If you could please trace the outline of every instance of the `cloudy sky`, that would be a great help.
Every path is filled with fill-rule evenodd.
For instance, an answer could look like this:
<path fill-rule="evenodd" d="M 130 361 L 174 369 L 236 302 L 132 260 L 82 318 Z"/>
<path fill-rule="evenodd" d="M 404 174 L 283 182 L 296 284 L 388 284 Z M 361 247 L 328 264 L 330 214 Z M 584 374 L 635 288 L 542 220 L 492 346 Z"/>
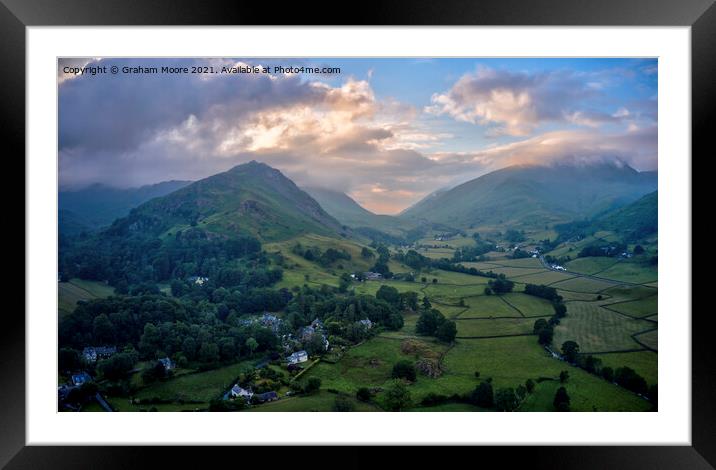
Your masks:
<path fill-rule="evenodd" d="M 373 212 L 390 214 L 398 212 L 434 190 L 458 184 L 495 169 L 515 164 L 546 164 L 565 160 L 581 163 L 618 159 L 640 170 L 657 170 L 657 60 L 647 59 L 60 59 L 58 71 L 59 95 L 59 154 L 60 188 L 78 188 L 97 182 L 119 187 L 131 187 L 174 179 L 197 180 L 251 160 L 260 160 L 283 171 L 300 186 L 320 186 L 344 191 Z M 338 67 L 341 72 L 324 74 L 290 73 L 192 74 L 68 74 L 63 71 L 67 66 L 150 67 L 232 66 L 236 65 Z"/>

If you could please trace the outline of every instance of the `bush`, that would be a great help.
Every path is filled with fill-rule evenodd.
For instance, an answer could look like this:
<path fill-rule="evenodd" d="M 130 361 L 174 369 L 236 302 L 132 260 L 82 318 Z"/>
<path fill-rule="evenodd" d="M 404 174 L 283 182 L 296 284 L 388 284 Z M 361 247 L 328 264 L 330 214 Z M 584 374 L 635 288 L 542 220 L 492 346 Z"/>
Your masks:
<path fill-rule="evenodd" d="M 316 392 L 320 389 L 321 383 L 321 379 L 316 377 L 310 377 L 306 383 L 306 384 L 303 389 L 304 393 L 311 394 Z"/>
<path fill-rule="evenodd" d="M 366 402 L 370 401 L 372 397 L 372 395 L 370 391 L 367 387 L 362 387 L 358 389 L 356 393 L 356 397 L 359 401 Z"/>
<path fill-rule="evenodd" d="M 488 408 L 494 406 L 494 398 L 493 389 L 491 383 L 487 381 L 484 381 L 479 384 L 472 393 L 470 397 L 470 401 L 474 404 L 481 407 Z"/>
<path fill-rule="evenodd" d="M 519 404 L 515 392 L 513 388 L 506 388 L 504 389 L 499 389 L 496 394 L 494 400 L 496 408 L 500 411 L 513 411 L 517 408 Z"/>
<path fill-rule="evenodd" d="M 567 412 L 565 411 L 570 411 L 570 398 L 565 388 L 566 387 L 560 387 L 557 391 L 554 398 L 553 405 L 556 411 Z"/>
<path fill-rule="evenodd" d="M 416 381 L 416 371 L 415 367 L 411 362 L 406 360 L 403 360 L 398 362 L 394 365 L 392 370 L 391 377 L 395 379 L 405 379 L 412 382 Z"/>
<path fill-rule="evenodd" d="M 337 395 L 333 407 L 333 411 L 340 412 L 350 412 L 354 411 L 355 407 L 354 403 L 347 397 L 343 395 Z"/>

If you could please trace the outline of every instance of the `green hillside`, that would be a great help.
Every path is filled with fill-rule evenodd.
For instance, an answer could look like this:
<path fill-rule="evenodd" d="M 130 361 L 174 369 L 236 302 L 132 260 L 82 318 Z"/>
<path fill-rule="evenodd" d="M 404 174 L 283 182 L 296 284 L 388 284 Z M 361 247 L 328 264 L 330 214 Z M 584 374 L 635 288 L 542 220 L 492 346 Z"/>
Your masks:
<path fill-rule="evenodd" d="M 639 239 L 657 233 L 658 227 L 658 192 L 655 191 L 628 205 L 602 215 L 596 218 L 593 225 L 596 230 L 606 230 L 615 232 L 629 239 Z"/>
<path fill-rule="evenodd" d="M 619 206 L 627 204 L 656 189 L 657 179 L 654 172 L 641 173 L 626 165 L 605 164 L 585 165 L 561 165 L 548 166 L 513 166 L 492 172 L 446 191 L 425 199 L 402 213 L 400 217 L 407 220 L 427 220 L 454 226 L 468 228 L 488 225 L 492 226 L 537 227 L 570 220 L 587 218 Z"/>
<path fill-rule="evenodd" d="M 114 223 L 109 231 L 116 233 L 125 233 L 141 230 L 157 236 L 165 236 L 187 227 L 199 227 L 207 232 L 230 237 L 236 234 L 249 234 L 265 241 L 286 239 L 303 233 L 336 234 L 341 231 L 340 223 L 324 211 L 319 204 L 280 172 L 262 163 L 254 161 L 235 167 L 230 170 L 193 183 L 164 197 L 151 200 L 132 211 L 129 216 Z"/>
<path fill-rule="evenodd" d="M 189 184 L 191 181 L 168 181 L 136 188 L 115 188 L 100 184 L 95 184 L 79 190 L 63 191 L 58 192 L 58 203 L 60 223 L 60 233 L 71 235 L 84 231 L 93 230 L 110 225 L 116 219 L 128 215 L 131 209 L 154 198 L 164 196 Z"/>
<path fill-rule="evenodd" d="M 343 224 L 353 228 L 368 227 L 385 232 L 389 234 L 398 236 L 415 225 L 411 222 L 387 215 L 378 215 L 371 212 L 361 206 L 354 200 L 344 193 L 324 188 L 308 187 L 303 189 L 314 198 L 328 214 L 334 217 Z"/>

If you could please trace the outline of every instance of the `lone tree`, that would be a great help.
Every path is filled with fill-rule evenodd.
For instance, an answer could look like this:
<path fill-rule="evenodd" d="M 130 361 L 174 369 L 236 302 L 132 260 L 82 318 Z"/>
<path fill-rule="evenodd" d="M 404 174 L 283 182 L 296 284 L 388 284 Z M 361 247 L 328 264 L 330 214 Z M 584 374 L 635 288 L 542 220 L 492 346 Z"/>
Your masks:
<path fill-rule="evenodd" d="M 568 371 L 564 370 L 565 371 L 561 371 L 559 377 L 560 383 L 564 383 L 568 381 L 569 375 Z"/>
<path fill-rule="evenodd" d="M 395 363 L 392 370 L 391 377 L 395 379 L 405 379 L 413 383 L 416 379 L 416 370 L 414 365 L 410 361 L 402 360 L 396 363 Z"/>
<path fill-rule="evenodd" d="M 538 340 L 539 344 L 547 346 L 551 344 L 553 339 L 554 331 L 551 326 L 548 326 L 539 331 L 538 336 L 539 336 Z"/>
<path fill-rule="evenodd" d="M 395 379 L 386 389 L 385 398 L 385 403 L 388 410 L 393 411 L 400 411 L 410 406 L 411 402 L 411 395 L 406 385 L 400 380 Z"/>
<path fill-rule="evenodd" d="M 518 401 L 517 397 L 513 388 L 507 388 L 503 389 L 498 389 L 494 399 L 496 408 L 500 411 L 514 411 L 518 406 Z"/>
<path fill-rule="evenodd" d="M 356 394 L 356 398 L 360 401 L 365 402 L 367 402 L 371 400 L 372 395 L 370 391 L 367 387 L 362 387 L 357 390 Z"/>
<path fill-rule="evenodd" d="M 570 399 L 565 387 L 560 387 L 557 391 L 553 403 L 555 410 L 563 412 L 570 411 Z"/>
<path fill-rule="evenodd" d="M 321 382 L 320 378 L 314 377 L 310 377 L 312 378 L 309 378 L 304 388 L 304 392 L 307 394 L 311 394 L 316 392 L 320 389 L 321 383 Z"/>
<path fill-rule="evenodd" d="M 436 338 L 442 341 L 450 343 L 455 339 L 457 333 L 456 322 L 449 320 L 445 320 L 437 329 L 435 333 Z"/>
<path fill-rule="evenodd" d="M 487 381 L 484 381 L 479 384 L 472 393 L 470 398 L 472 402 L 476 405 L 481 407 L 488 408 L 494 406 L 494 398 L 493 389 L 491 383 Z"/>
<path fill-rule="evenodd" d="M 563 343 L 562 347 L 562 351 L 564 359 L 571 363 L 575 363 L 577 359 L 579 352 L 579 345 L 574 341 L 569 340 Z"/>

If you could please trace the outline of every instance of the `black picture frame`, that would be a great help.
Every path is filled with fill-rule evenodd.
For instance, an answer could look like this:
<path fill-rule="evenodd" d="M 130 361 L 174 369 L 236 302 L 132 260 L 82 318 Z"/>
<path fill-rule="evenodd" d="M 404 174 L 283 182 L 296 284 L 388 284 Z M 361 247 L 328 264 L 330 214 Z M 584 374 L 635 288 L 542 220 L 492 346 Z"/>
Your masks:
<path fill-rule="evenodd" d="M 265 2 L 246 2 L 159 0 L 142 2 L 113 0 L 0 0 L 0 55 L 2 66 L 0 74 L 0 129 L 5 129 L 4 154 L 15 159 L 18 172 L 25 172 L 19 156 L 25 154 L 25 66 L 26 26 L 193 25 L 411 25 L 652 26 L 691 26 L 692 102 L 692 154 L 713 152 L 708 139 L 715 128 L 716 62 L 716 7 L 713 0 L 602 0 L 497 0 L 481 1 L 455 0 L 436 2 L 425 0 L 406 0 L 386 2 L 363 2 L 349 13 L 334 2 L 300 2 L 276 4 Z M 567 468 L 715 468 L 716 461 L 716 353 L 710 331 L 708 313 L 694 311 L 692 319 L 692 446 L 588 447 L 583 446 L 516 448 L 508 452 L 498 447 L 481 450 L 480 461 L 488 462 L 492 453 L 508 461 L 513 459 L 528 460 L 531 466 L 561 466 Z M 162 450 L 155 448 L 99 447 L 64 447 L 25 446 L 25 321 L 17 311 L 6 311 L 0 334 L 0 373 L 3 395 L 0 405 L 0 463 L 10 468 L 124 468 L 141 463 L 146 456 Z M 171 454 L 185 466 L 205 462 L 203 454 L 187 448 L 174 448 Z M 359 453 L 345 465 L 358 466 L 371 459 L 368 455 Z M 426 448 L 418 448 L 411 454 L 419 459 L 427 457 Z M 216 454 L 213 460 L 219 466 L 220 458 Z"/>

